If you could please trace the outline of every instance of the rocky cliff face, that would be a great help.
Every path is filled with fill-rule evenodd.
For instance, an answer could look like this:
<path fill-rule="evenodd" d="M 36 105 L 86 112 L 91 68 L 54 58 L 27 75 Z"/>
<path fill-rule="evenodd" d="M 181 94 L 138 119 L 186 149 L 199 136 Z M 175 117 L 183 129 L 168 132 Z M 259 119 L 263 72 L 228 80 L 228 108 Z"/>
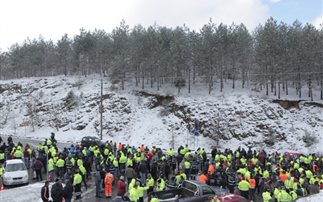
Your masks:
<path fill-rule="evenodd" d="M 189 102 L 183 111 L 187 111 L 181 114 L 190 114 L 183 117 L 193 117 L 200 120 L 201 128 L 201 132 L 204 136 L 208 136 L 213 139 L 228 140 L 235 139 L 239 141 L 245 142 L 246 145 L 254 147 L 268 147 L 277 146 L 281 148 L 286 147 L 289 149 L 299 149 L 303 147 L 307 147 L 311 150 L 315 150 L 316 145 L 323 133 L 323 109 L 321 104 L 302 101 L 274 100 L 267 100 L 245 95 L 239 96 L 229 96 L 225 98 L 217 100 L 207 100 L 203 99 Z"/>
<path fill-rule="evenodd" d="M 197 124 L 201 140 L 200 145 L 204 146 L 218 144 L 229 146 L 236 146 L 243 144 L 247 146 L 285 149 L 306 150 L 310 152 L 320 151 L 321 141 L 323 134 L 323 107 L 321 103 L 293 100 L 280 100 L 264 99 L 244 93 L 234 93 L 211 96 L 206 95 L 200 96 L 178 96 L 132 89 L 126 92 L 113 89 L 109 82 L 105 82 L 103 97 L 103 134 L 106 139 L 115 138 L 119 141 L 129 141 L 133 143 L 163 144 L 176 146 L 180 144 L 190 143 Z M 3 133 L 9 134 L 34 133 L 44 128 L 50 131 L 57 131 L 63 138 L 64 134 L 76 133 L 80 135 L 98 135 L 100 130 L 100 114 L 99 110 L 100 98 L 100 83 L 96 76 L 87 78 L 71 77 L 32 78 L 23 80 L 1 81 L 0 86 L 0 127 Z"/>

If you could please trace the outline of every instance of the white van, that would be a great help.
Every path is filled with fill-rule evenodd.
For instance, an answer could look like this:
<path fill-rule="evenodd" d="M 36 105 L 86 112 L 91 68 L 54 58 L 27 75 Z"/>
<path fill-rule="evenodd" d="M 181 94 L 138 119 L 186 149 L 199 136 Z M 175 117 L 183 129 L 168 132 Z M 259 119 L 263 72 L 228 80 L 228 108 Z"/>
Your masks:
<path fill-rule="evenodd" d="M 4 165 L 5 171 L 4 169 L 3 180 L 4 185 L 10 185 L 27 184 L 29 183 L 29 179 L 28 172 L 24 163 L 21 159 L 14 159 L 10 160 L 7 160 Z"/>

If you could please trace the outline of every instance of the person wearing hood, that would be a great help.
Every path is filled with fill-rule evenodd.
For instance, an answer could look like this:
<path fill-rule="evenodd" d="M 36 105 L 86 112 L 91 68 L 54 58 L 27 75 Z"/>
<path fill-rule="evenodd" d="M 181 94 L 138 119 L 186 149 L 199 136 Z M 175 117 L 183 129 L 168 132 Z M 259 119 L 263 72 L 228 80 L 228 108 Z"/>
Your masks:
<path fill-rule="evenodd" d="M 148 189 L 148 187 L 142 187 L 141 188 L 140 183 L 141 182 L 137 181 L 134 186 L 130 191 L 129 189 L 129 197 L 130 201 L 135 202 L 143 202 L 144 191 Z"/>
<path fill-rule="evenodd" d="M 123 197 L 126 192 L 126 185 L 124 180 L 124 176 L 120 176 L 120 178 L 117 183 L 117 195 Z"/>

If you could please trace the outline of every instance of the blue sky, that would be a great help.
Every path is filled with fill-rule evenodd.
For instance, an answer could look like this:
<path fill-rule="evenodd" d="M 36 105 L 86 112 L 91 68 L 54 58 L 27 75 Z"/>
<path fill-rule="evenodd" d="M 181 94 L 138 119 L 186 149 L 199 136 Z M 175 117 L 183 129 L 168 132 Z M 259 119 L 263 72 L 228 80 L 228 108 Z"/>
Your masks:
<path fill-rule="evenodd" d="M 140 24 L 146 27 L 156 24 L 162 26 L 173 27 L 185 25 L 192 30 L 199 31 L 204 24 L 208 23 L 210 18 L 215 24 L 223 23 L 229 25 L 233 22 L 237 24 L 243 23 L 251 31 L 260 24 L 262 24 L 272 15 L 278 22 L 283 21 L 290 24 L 297 19 L 304 24 L 307 22 L 314 24 L 317 28 L 323 21 L 322 13 L 323 7 L 323 0 L 54 0 L 0 0 L 0 51 L 7 51 L 14 43 L 22 44 L 27 37 L 32 39 L 41 37 L 47 40 L 51 39 L 55 42 L 62 37 L 65 33 L 72 37 L 79 33 L 80 28 L 88 30 L 103 29 L 110 33 L 124 19 L 131 28 L 136 25 Z"/>
<path fill-rule="evenodd" d="M 304 24 L 304 23 L 309 22 L 313 22 L 320 16 L 322 16 L 323 10 L 323 1 L 321 0 L 267 0 L 263 0 L 263 2 L 267 4 L 269 7 L 269 14 L 279 21 L 282 21 L 287 23 L 290 24 L 296 20 L 294 19 L 297 19 Z"/>

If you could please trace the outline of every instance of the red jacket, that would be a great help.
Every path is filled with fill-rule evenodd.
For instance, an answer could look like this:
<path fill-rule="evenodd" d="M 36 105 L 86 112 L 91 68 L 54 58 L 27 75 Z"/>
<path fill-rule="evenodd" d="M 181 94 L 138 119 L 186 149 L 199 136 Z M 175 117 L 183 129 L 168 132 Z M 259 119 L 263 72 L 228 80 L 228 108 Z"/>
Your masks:
<path fill-rule="evenodd" d="M 30 156 L 28 149 L 26 148 L 23 153 L 24 157 L 25 158 L 29 158 Z"/>
<path fill-rule="evenodd" d="M 152 152 L 149 152 L 147 155 L 148 160 L 149 159 L 152 159 L 154 155 Z"/>
<path fill-rule="evenodd" d="M 117 187 L 117 195 L 119 196 L 123 196 L 126 192 L 126 186 L 124 180 L 120 180 L 122 179 L 118 180 Z"/>

